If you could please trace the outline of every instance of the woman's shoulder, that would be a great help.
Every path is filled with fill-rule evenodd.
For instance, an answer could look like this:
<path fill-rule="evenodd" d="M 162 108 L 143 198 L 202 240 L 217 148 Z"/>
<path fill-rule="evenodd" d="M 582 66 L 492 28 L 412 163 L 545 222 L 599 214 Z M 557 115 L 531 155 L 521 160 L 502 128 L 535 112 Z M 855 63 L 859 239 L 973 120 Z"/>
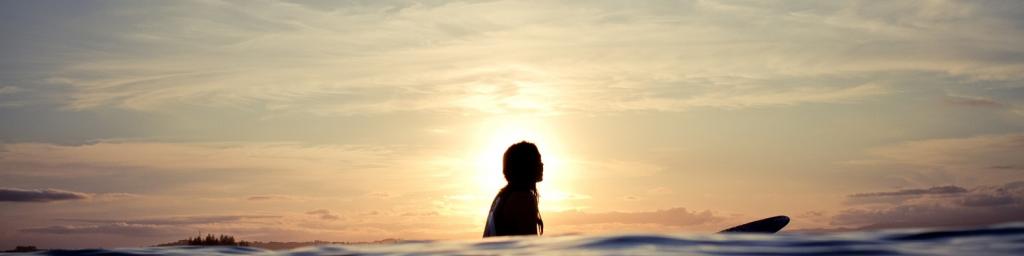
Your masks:
<path fill-rule="evenodd" d="M 511 190 L 504 193 L 503 200 L 511 203 L 520 202 L 518 203 L 536 202 L 537 200 L 536 196 L 533 192 L 529 191 L 519 190 Z"/>

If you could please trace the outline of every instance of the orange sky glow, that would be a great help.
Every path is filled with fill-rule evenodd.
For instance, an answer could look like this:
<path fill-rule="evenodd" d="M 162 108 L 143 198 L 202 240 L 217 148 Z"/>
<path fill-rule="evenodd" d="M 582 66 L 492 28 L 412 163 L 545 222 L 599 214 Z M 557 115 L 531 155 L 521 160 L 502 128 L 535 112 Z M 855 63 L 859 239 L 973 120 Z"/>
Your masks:
<path fill-rule="evenodd" d="M 710 232 L 781 213 L 793 218 L 787 232 L 985 225 L 1024 220 L 1024 94 L 1024 6 L 1018 1 L 586 1 L 192 1 L 128 2 L 88 1 L 0 1 L 0 157 L 0 249 L 29 244 L 47 248 L 142 246 L 174 241 L 202 232 L 229 234 L 248 241 L 370 241 L 382 239 L 479 239 L 492 198 L 504 183 L 500 170 L 503 150 L 524 139 L 538 144 L 545 164 L 545 179 L 539 186 L 546 235 L 630 232 Z"/>

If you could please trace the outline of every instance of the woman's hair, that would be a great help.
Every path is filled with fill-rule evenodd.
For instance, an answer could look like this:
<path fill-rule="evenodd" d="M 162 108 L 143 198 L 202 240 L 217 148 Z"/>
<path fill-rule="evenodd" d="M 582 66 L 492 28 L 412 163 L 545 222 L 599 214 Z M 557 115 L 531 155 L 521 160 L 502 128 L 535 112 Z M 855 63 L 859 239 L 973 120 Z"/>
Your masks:
<path fill-rule="evenodd" d="M 522 141 L 510 146 L 505 153 L 503 159 L 503 175 L 510 185 L 521 186 L 534 186 L 541 179 L 542 163 L 539 151 L 535 144 L 526 141 Z"/>
<path fill-rule="evenodd" d="M 539 151 L 535 144 L 526 141 L 522 141 L 510 146 L 506 151 L 503 158 L 503 173 L 508 184 L 501 190 L 500 194 L 504 194 L 506 191 L 521 190 L 529 191 L 534 197 L 534 202 L 539 202 L 539 194 L 536 187 L 536 183 L 542 180 L 543 170 L 543 165 Z M 536 212 L 537 224 L 540 229 L 540 234 L 543 234 L 544 223 L 539 212 Z M 535 206 L 534 209 L 539 209 Z"/>

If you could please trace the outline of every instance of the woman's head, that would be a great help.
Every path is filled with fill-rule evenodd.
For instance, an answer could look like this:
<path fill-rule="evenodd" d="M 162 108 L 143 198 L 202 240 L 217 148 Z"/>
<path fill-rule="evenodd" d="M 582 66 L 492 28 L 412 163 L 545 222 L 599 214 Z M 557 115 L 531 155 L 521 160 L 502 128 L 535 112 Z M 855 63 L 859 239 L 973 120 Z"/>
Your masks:
<path fill-rule="evenodd" d="M 524 141 L 511 145 L 506 151 L 503 158 L 503 173 L 505 178 L 509 184 L 532 184 L 543 180 L 543 165 L 539 151 L 535 144 Z"/>

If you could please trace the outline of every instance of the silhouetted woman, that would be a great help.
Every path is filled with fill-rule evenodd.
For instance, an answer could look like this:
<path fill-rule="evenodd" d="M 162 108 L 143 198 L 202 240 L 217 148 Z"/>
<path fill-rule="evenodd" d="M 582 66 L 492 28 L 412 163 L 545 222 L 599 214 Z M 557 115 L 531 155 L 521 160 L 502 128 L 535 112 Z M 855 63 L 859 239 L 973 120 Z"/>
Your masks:
<path fill-rule="evenodd" d="M 484 232 L 483 237 L 519 235 L 534 235 L 543 234 L 543 224 L 538 207 L 538 195 L 536 183 L 543 180 L 543 165 L 538 148 L 532 143 L 522 141 L 509 147 L 503 156 L 503 173 L 508 185 L 500 190 L 492 202 Z"/>

